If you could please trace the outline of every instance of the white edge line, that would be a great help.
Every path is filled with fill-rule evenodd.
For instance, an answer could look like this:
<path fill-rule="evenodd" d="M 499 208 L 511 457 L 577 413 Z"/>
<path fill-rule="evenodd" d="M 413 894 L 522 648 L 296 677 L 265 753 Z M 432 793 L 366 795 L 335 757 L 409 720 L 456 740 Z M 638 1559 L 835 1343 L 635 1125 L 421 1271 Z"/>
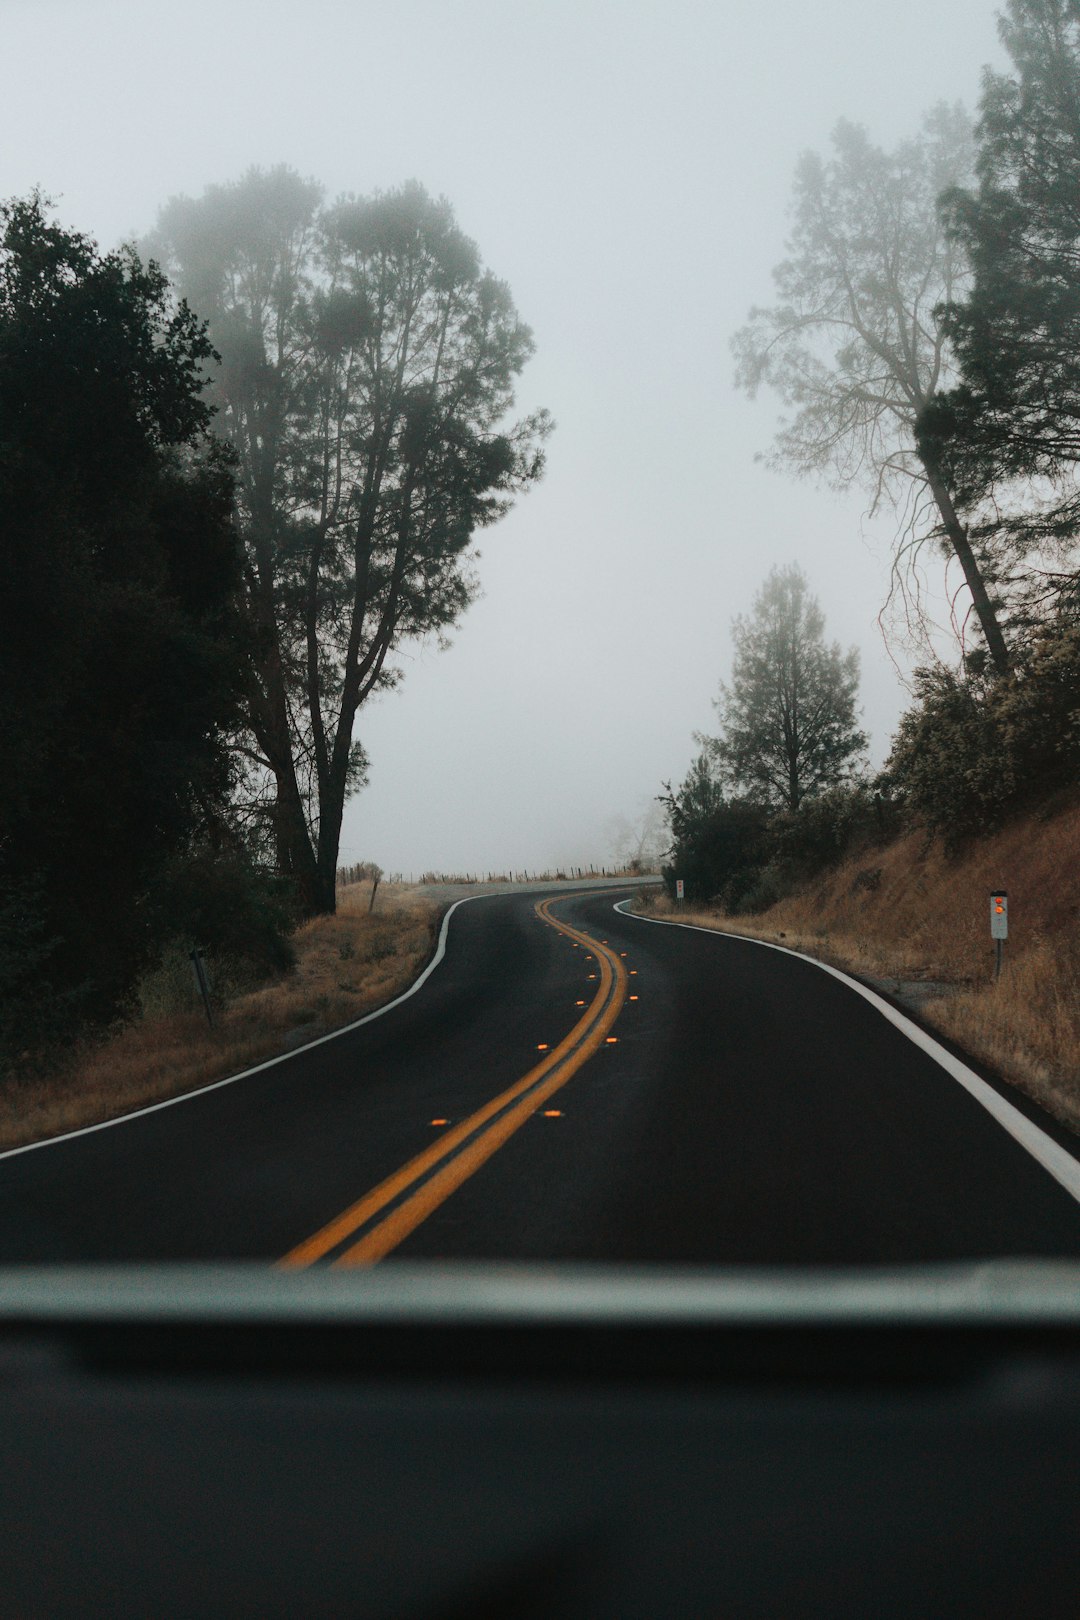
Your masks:
<path fill-rule="evenodd" d="M 180 1094 L 97 1123 L 0 1152 L 0 1161 L 21 1154 L 50 1147 L 81 1136 L 121 1125 L 143 1116 L 193 1099 L 242 1080 L 314 1049 L 388 1013 L 417 992 L 444 958 L 450 918 L 460 906 L 474 900 L 493 897 L 486 895 L 469 895 L 452 903 L 443 916 L 437 947 L 431 960 L 410 987 L 391 1001 L 354 1021 L 289 1051 L 281 1053 L 245 1070 Z"/>
<path fill-rule="evenodd" d="M 1070 1153 L 991 1086 L 920 1027 L 875 992 L 841 970 L 801 952 L 750 936 L 657 918 L 644 917 L 624 909 L 628 901 L 617 903 L 612 909 L 637 921 L 681 928 L 719 938 L 734 939 L 793 956 L 814 966 L 837 979 L 864 998 L 904 1035 L 935 1061 L 973 1097 L 1074 1199 L 1080 1202 L 1080 1163 Z"/>
<path fill-rule="evenodd" d="M 416 993 L 444 958 L 450 918 L 460 906 L 475 900 L 503 897 L 508 891 L 503 890 L 496 893 L 467 895 L 452 903 L 444 914 L 436 950 L 431 960 L 410 987 L 391 1001 L 356 1020 L 289 1051 L 281 1053 L 245 1070 L 109 1119 L 0 1152 L 0 1161 L 28 1152 L 49 1147 L 91 1133 L 121 1125 L 150 1113 L 188 1101 L 256 1074 L 337 1038 L 389 1012 Z M 569 888 L 565 891 L 556 889 L 555 894 L 588 892 Z M 545 892 L 541 888 L 524 891 L 529 894 Z M 609 880 L 608 887 L 616 886 Z"/>

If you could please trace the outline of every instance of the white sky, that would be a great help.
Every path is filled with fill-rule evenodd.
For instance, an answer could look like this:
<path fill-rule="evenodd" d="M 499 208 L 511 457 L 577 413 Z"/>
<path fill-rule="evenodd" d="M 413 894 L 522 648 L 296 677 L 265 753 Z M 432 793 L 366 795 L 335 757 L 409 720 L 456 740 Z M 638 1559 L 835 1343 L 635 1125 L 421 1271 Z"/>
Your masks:
<path fill-rule="evenodd" d="M 906 697 L 875 622 L 888 587 L 890 519 L 861 522 L 862 498 L 841 498 L 755 466 L 776 425 L 776 400 L 749 403 L 733 389 L 728 341 L 753 303 L 769 303 L 797 156 L 823 147 L 840 116 L 862 123 L 887 146 L 915 131 L 923 111 L 940 98 L 976 105 L 982 64 L 1003 65 L 993 5 L 981 0 L 909 0 L 903 8 L 870 0 L 588 0 L 306 1 L 0 0 L 0 197 L 24 194 L 36 183 L 60 202 L 60 218 L 108 246 L 148 231 L 167 197 L 239 177 L 250 164 L 288 163 L 337 191 L 369 192 L 414 177 L 449 200 L 489 266 L 508 283 L 538 346 L 519 393 L 521 411 L 546 404 L 557 421 L 546 478 L 503 523 L 482 535 L 484 597 L 466 615 L 449 652 L 413 648 L 402 688 L 361 712 L 358 731 L 373 760 L 371 786 L 347 807 L 341 859 L 376 859 L 387 871 L 533 869 L 610 859 L 605 826 L 618 813 L 634 818 L 666 778 L 682 779 L 730 661 L 729 620 L 746 609 L 772 564 L 799 560 L 826 614 L 827 634 L 862 652 L 864 718 L 878 763 Z"/>

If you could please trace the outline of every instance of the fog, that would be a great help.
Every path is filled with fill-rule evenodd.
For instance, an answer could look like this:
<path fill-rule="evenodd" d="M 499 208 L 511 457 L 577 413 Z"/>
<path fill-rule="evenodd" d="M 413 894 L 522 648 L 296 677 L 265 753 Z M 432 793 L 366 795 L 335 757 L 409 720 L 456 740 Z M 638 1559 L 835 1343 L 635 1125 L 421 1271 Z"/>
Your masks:
<path fill-rule="evenodd" d="M 734 389 L 728 341 L 753 304 L 771 301 L 771 268 L 782 256 L 793 167 L 804 148 L 824 149 L 839 117 L 862 123 L 887 146 L 914 132 L 924 109 L 942 98 L 975 105 L 983 63 L 1001 64 L 993 6 L 976 0 L 914 0 L 901 10 L 856 0 L 702 3 L 470 0 L 460 3 L 147 3 L 0 0 L 6 88 L 0 107 L 0 196 L 24 195 L 35 183 L 59 203 L 59 218 L 109 246 L 146 234 L 168 197 L 239 177 L 251 164 L 287 163 L 336 192 L 367 193 L 415 177 L 434 195 L 444 194 L 533 329 L 537 348 L 518 393 L 518 413 L 546 405 L 556 420 L 544 481 L 481 538 L 483 596 L 464 617 L 447 652 L 427 645 L 402 650 L 403 685 L 362 709 L 357 730 L 372 760 L 370 786 L 347 806 L 341 856 L 407 872 L 539 868 L 610 860 L 610 819 L 637 816 L 666 779 L 681 779 L 694 753 L 693 732 L 713 727 L 712 700 L 730 665 L 730 618 L 747 610 L 771 565 L 799 560 L 824 610 L 828 636 L 861 651 L 863 720 L 879 763 L 905 698 L 906 649 L 881 637 L 894 518 L 864 518 L 865 497 L 802 485 L 755 462 L 776 429 L 777 400 L 748 401 Z"/>

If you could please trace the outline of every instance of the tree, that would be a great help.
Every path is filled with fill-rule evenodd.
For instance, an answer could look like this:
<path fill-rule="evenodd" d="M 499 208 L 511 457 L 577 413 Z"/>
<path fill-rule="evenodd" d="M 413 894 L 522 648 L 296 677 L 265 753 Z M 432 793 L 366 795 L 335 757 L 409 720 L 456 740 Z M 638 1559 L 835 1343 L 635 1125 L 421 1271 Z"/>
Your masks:
<path fill-rule="evenodd" d="M 973 837 L 987 833 L 1028 807 L 1042 806 L 1063 790 L 1073 797 L 1080 768 L 1080 624 L 1068 614 L 1054 613 L 1027 636 L 1007 677 L 970 669 L 957 673 L 937 667 L 916 671 L 914 704 L 901 718 L 886 771 L 891 786 L 900 793 L 906 813 L 942 837 L 946 850 L 952 853 Z"/>
<path fill-rule="evenodd" d="M 738 616 L 732 625 L 735 650 L 730 688 L 723 685 L 717 707 L 722 723 L 722 736 L 706 740 L 722 781 L 773 809 L 798 810 L 803 800 L 849 779 L 865 750 L 867 738 L 854 722 L 859 673 L 856 649 L 843 656 L 837 643 L 828 648 L 823 641 L 824 619 L 816 600 L 808 595 L 806 580 L 798 566 L 772 570 L 756 600 L 749 620 Z"/>
<path fill-rule="evenodd" d="M 611 853 L 619 864 L 633 871 L 646 871 L 655 870 L 665 850 L 664 813 L 656 798 L 645 802 L 634 821 L 621 814 L 611 818 L 606 830 Z"/>
<path fill-rule="evenodd" d="M 269 792 L 269 817 L 279 868 L 292 876 L 307 912 L 334 910 L 340 828 L 346 798 L 362 781 L 366 758 L 353 737 L 356 714 L 368 697 L 398 680 L 389 658 L 404 639 L 443 633 L 457 622 L 476 590 L 470 549 L 476 530 L 497 520 L 541 473 L 548 416 L 540 411 L 509 429 L 500 425 L 513 403 L 513 385 L 534 347 L 505 286 L 481 266 L 476 246 L 458 229 L 448 203 L 432 200 L 416 182 L 366 200 L 348 196 L 325 208 L 318 185 L 282 168 L 209 189 L 200 200 L 175 199 L 161 212 L 153 245 L 193 305 L 205 316 L 224 365 L 212 396 L 220 407 L 219 425 L 238 458 L 237 519 L 245 547 L 245 613 L 255 639 L 242 744 L 251 772 L 256 812 Z"/>
<path fill-rule="evenodd" d="M 173 310 L 165 277 L 128 250 L 102 256 L 91 240 L 50 221 L 47 204 L 36 196 L 0 204 L 0 978 L 0 1044 L 31 1040 L 45 1027 L 114 1014 L 155 942 L 144 902 L 161 866 L 200 836 L 218 831 L 231 777 L 224 731 L 237 720 L 243 678 L 234 605 L 240 555 L 231 523 L 232 480 L 227 458 L 211 444 L 199 372 L 213 355 L 205 333 L 185 304 Z"/>
<path fill-rule="evenodd" d="M 719 899 L 729 911 L 739 910 L 754 888 L 769 858 L 770 846 L 767 811 L 761 804 L 743 799 L 727 800 L 715 770 L 709 749 L 703 747 L 677 791 L 665 782 L 661 798 L 671 835 L 670 864 L 661 869 L 668 892 L 674 896 L 676 880 L 684 881 L 686 898 L 695 901 Z"/>
<path fill-rule="evenodd" d="M 940 106 L 927 115 L 920 135 L 889 154 L 871 144 L 864 130 L 843 121 L 835 128 L 831 162 L 807 153 L 797 169 L 789 257 L 773 272 L 781 302 L 771 309 L 756 309 L 733 341 L 739 383 L 753 396 L 763 382 L 775 388 L 795 413 L 776 439 L 773 462 L 805 475 L 825 476 L 841 488 L 860 482 L 870 488 L 872 512 L 884 498 L 910 513 L 904 552 L 910 557 L 929 536 L 919 532 L 927 508 L 937 514 L 934 533 L 959 562 L 990 657 L 1004 671 L 1010 657 L 983 569 L 965 528 L 942 466 L 914 430 L 919 414 L 950 375 L 946 337 L 935 307 L 954 299 L 966 269 L 963 247 L 942 228 L 935 205 L 941 191 L 966 179 L 971 160 L 970 126 L 961 108 Z"/>
<path fill-rule="evenodd" d="M 670 782 L 663 783 L 665 791 L 658 801 L 664 809 L 667 824 L 673 841 L 677 843 L 685 839 L 691 828 L 705 821 L 725 803 L 723 788 L 715 772 L 711 748 L 707 743 L 695 758 L 685 779 L 677 791 L 673 791 Z"/>
<path fill-rule="evenodd" d="M 978 515 L 972 532 L 1014 566 L 1041 545 L 1068 552 L 1080 521 L 1080 493 L 1075 476 L 1080 454 L 1080 0 L 1011 0 L 998 28 L 1014 65 L 1014 74 L 985 73 L 977 135 L 977 191 L 954 187 L 942 198 L 941 213 L 949 233 L 970 259 L 973 279 L 965 297 L 950 299 L 943 312 L 943 327 L 955 351 L 961 380 L 929 402 L 918 422 L 918 441 L 923 450 L 947 470 L 961 497 Z"/>

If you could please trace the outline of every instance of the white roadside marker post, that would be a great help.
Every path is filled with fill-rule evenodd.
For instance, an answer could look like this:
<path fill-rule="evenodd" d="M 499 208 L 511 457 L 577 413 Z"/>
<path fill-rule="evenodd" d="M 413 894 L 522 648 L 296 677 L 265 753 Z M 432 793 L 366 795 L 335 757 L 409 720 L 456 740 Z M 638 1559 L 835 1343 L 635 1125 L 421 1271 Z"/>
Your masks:
<path fill-rule="evenodd" d="M 1000 976 L 1004 942 L 1008 937 L 1007 891 L 992 891 L 990 898 L 990 913 L 991 937 L 995 943 L 995 980 Z"/>
<path fill-rule="evenodd" d="M 684 880 L 679 877 L 676 881 L 676 898 L 677 904 L 681 905 L 684 901 L 685 896 L 684 889 Z"/>

